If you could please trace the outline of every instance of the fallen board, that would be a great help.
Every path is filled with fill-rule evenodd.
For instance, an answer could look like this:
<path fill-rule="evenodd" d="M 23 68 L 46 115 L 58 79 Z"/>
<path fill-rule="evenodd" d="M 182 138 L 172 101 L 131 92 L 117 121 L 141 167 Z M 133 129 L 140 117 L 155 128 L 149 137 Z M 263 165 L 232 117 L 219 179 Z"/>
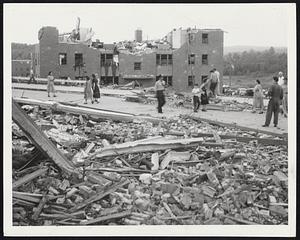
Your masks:
<path fill-rule="evenodd" d="M 74 166 L 62 153 L 47 137 L 40 129 L 35 123 L 18 104 L 12 99 L 12 117 L 14 121 L 22 130 L 29 139 L 34 143 L 36 147 L 44 153 L 50 158 L 64 171 L 69 174 L 74 174 L 78 175 L 79 173 Z"/>
<path fill-rule="evenodd" d="M 87 115 L 93 118 L 94 119 L 109 119 L 115 121 L 119 121 L 132 122 L 137 120 L 146 121 L 148 121 L 157 124 L 162 121 L 164 121 L 163 119 L 138 115 L 136 115 L 128 113 L 123 113 L 114 111 L 104 110 L 93 108 L 89 108 L 81 106 L 73 106 L 59 103 L 52 101 L 46 101 L 46 102 L 38 100 L 33 99 L 19 98 L 14 98 L 15 101 L 22 104 L 35 105 L 47 108 L 52 108 L 52 109 L 57 111 L 66 112 L 78 115 Z"/>
<path fill-rule="evenodd" d="M 129 142 L 122 144 L 112 145 L 95 152 L 88 157 L 88 159 L 93 158 L 100 158 L 113 156 L 117 156 L 121 154 L 138 153 L 154 151 L 158 151 L 170 149 L 181 149 L 199 146 L 199 145 L 204 146 L 216 147 L 223 146 L 223 144 L 213 143 L 207 143 L 203 141 L 203 138 L 199 138 L 181 139 L 171 140 L 160 138 L 161 139 L 156 139 L 145 142 L 138 141 L 134 142 Z"/>
<path fill-rule="evenodd" d="M 213 125 L 223 126 L 227 127 L 236 128 L 246 131 L 250 131 L 262 133 L 274 136 L 285 138 L 287 138 L 287 134 L 275 133 L 270 131 L 266 131 L 258 129 L 247 127 L 241 126 L 234 123 L 226 123 L 214 120 L 201 118 L 202 117 L 198 117 L 191 115 L 185 115 L 188 117 L 196 121 L 205 122 L 206 122 Z"/>

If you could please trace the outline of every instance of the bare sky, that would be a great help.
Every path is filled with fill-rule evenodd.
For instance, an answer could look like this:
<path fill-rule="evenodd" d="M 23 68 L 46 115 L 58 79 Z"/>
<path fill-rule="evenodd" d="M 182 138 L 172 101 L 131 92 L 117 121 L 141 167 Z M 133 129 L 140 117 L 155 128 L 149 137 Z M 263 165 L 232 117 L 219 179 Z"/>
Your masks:
<path fill-rule="evenodd" d="M 91 27 L 95 33 L 94 39 L 98 38 L 106 43 L 110 43 L 125 40 L 134 40 L 134 30 L 138 28 L 143 29 L 143 39 L 158 39 L 163 37 L 174 28 L 184 28 L 196 26 L 198 28 L 220 28 L 226 31 L 224 38 L 224 46 L 240 45 L 263 46 L 287 46 L 287 36 L 288 14 L 294 4 L 171 4 L 73 4 L 5 4 L 4 13 L 4 23 L 6 24 L 4 30 L 4 35 L 8 34 L 10 39 L 14 42 L 25 43 L 38 43 L 38 30 L 43 26 L 54 26 L 58 28 L 59 32 L 70 32 L 75 26 L 77 16 L 81 18 L 81 27 Z"/>

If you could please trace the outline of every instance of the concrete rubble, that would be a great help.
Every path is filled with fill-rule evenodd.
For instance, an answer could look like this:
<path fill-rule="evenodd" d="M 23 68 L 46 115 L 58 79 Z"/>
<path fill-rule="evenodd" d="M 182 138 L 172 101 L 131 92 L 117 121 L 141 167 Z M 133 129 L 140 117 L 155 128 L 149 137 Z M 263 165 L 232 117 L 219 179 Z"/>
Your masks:
<path fill-rule="evenodd" d="M 188 116 L 182 116 L 154 123 L 143 118 L 136 121 L 116 121 L 112 119 L 91 119 L 88 115 L 60 110 L 36 104 L 27 105 L 20 102 L 16 103 L 19 116 L 26 113 L 27 117 L 22 124 L 13 112 L 12 136 L 13 192 L 13 226 L 68 225 L 189 225 L 242 224 L 251 225 L 288 224 L 288 159 L 286 139 L 282 136 L 274 136 L 259 132 L 243 130 L 233 126 L 223 126 L 193 119 Z M 67 163 L 68 167 L 57 162 L 57 151 Z M 47 152 L 43 146 L 50 146 L 49 140 L 55 148 L 52 153 Z M 34 126 L 37 133 L 29 131 L 27 126 Z M 69 174 L 71 168 L 78 174 Z M 44 137 L 48 140 L 36 141 Z"/>

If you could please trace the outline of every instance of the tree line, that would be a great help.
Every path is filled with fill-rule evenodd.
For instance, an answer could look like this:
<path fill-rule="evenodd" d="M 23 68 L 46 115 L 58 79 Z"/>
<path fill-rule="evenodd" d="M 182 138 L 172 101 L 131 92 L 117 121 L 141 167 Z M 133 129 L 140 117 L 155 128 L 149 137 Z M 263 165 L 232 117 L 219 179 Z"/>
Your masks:
<path fill-rule="evenodd" d="M 276 52 L 272 46 L 270 49 L 263 51 L 257 51 L 251 50 L 249 51 L 245 51 L 241 53 L 229 53 L 224 56 L 224 75 L 243 75 L 260 76 L 264 76 L 273 74 L 277 74 L 281 70 L 285 75 L 287 72 L 287 52 Z"/>

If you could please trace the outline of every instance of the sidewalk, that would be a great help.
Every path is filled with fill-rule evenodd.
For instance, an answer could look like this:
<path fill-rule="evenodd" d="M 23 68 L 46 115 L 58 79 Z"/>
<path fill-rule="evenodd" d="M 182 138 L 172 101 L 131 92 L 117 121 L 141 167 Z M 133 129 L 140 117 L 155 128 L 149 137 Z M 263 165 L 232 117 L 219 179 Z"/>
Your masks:
<path fill-rule="evenodd" d="M 135 114 L 139 114 L 157 117 L 173 118 L 181 114 L 189 114 L 212 120 L 221 121 L 225 123 L 234 124 L 255 129 L 277 133 L 287 133 L 288 129 L 288 122 L 286 117 L 279 116 L 279 128 L 275 128 L 272 124 L 267 128 L 262 127 L 265 120 L 265 114 L 255 114 L 246 111 L 240 112 L 227 112 L 210 110 L 206 112 L 193 113 L 192 109 L 163 107 L 163 114 L 157 114 L 156 105 L 151 104 L 147 105 L 133 102 L 128 102 L 120 98 L 105 96 L 101 97 L 99 104 L 91 104 L 89 101 L 87 105 L 83 104 L 83 95 L 71 93 L 58 94 L 58 97 L 54 98 L 48 98 L 46 92 L 39 91 L 21 90 L 14 89 L 12 92 L 13 97 L 24 97 L 46 101 L 49 100 L 59 101 L 72 103 L 76 103 L 82 106 L 89 106 L 95 108 L 124 112 Z"/>
<path fill-rule="evenodd" d="M 43 84 L 37 84 L 19 83 L 12 83 L 12 89 L 32 90 L 33 91 L 47 91 L 47 85 Z M 121 96 L 128 95 L 135 96 L 137 95 L 130 91 L 132 90 L 109 89 L 107 88 L 100 88 L 100 93 L 105 96 Z M 69 93 L 82 94 L 83 96 L 84 87 L 76 86 L 67 86 L 55 85 L 55 88 L 57 92 Z"/>

